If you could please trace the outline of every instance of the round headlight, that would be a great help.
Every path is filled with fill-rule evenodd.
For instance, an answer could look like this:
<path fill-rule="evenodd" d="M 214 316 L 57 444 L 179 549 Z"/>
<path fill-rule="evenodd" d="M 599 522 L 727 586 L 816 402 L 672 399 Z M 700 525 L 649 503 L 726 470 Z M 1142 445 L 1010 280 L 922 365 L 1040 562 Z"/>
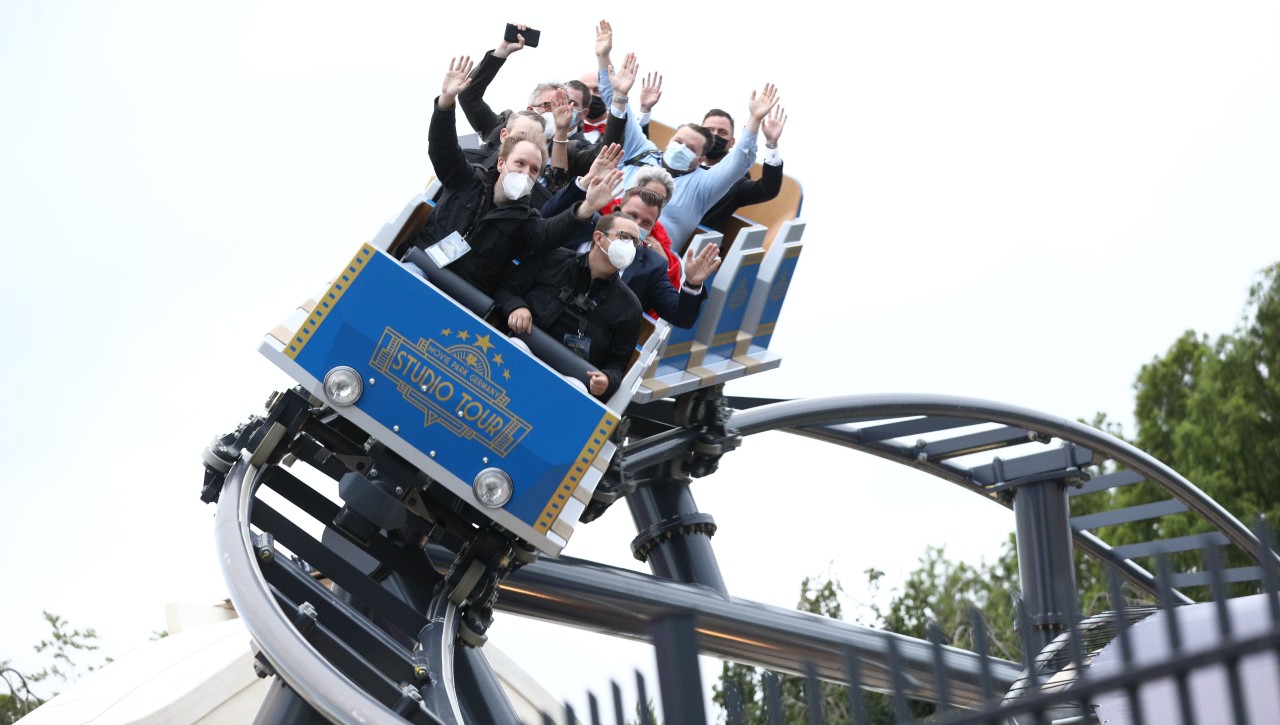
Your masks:
<path fill-rule="evenodd" d="M 484 469 L 478 473 L 473 482 L 473 493 L 477 500 L 483 505 L 490 508 L 499 508 L 506 504 L 511 498 L 513 491 L 513 483 L 509 475 L 503 470 L 493 467 Z"/>
<path fill-rule="evenodd" d="M 337 406 L 349 406 L 358 401 L 363 392 L 363 384 L 360 376 L 352 367 L 340 366 L 332 369 L 326 374 L 323 383 L 323 388 L 325 395 L 331 403 Z"/>

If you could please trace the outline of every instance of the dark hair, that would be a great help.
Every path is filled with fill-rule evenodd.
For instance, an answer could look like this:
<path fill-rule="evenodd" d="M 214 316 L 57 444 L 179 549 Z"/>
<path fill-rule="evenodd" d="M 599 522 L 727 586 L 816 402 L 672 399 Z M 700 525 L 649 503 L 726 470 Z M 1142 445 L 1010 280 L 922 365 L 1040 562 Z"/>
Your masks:
<path fill-rule="evenodd" d="M 654 207 L 661 211 L 665 205 L 666 199 L 652 190 L 638 186 L 634 186 L 626 189 L 620 198 L 618 208 L 626 204 L 627 201 L 634 197 L 639 197 L 644 205 Z"/>
<path fill-rule="evenodd" d="M 600 219 L 597 223 L 595 230 L 602 233 L 611 231 L 618 219 L 626 219 L 636 223 L 637 221 L 632 215 L 616 209 L 613 213 L 601 215 Z"/>
<path fill-rule="evenodd" d="M 728 112 L 714 107 L 705 114 L 703 119 L 704 123 L 707 118 L 716 117 L 721 117 L 727 119 L 729 122 L 731 136 L 733 132 L 734 124 L 733 117 Z"/>
<path fill-rule="evenodd" d="M 687 127 L 696 132 L 704 138 L 704 146 L 700 155 L 704 155 L 711 147 L 714 142 L 714 137 L 710 130 L 703 126 L 691 123 L 684 123 L 675 130 Z"/>
<path fill-rule="evenodd" d="M 584 112 L 590 104 L 593 95 L 589 87 L 579 80 L 572 80 L 564 82 L 565 87 L 578 91 L 582 97 L 582 105 L 579 110 Z"/>

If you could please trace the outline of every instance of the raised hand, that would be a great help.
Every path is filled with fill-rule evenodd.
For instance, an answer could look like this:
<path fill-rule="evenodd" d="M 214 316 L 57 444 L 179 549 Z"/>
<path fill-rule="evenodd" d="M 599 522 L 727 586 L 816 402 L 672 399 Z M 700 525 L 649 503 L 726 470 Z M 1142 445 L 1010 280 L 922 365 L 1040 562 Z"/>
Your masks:
<path fill-rule="evenodd" d="M 583 183 L 589 186 L 592 180 L 597 178 L 615 168 L 622 159 L 623 150 L 621 145 L 615 143 L 602 147 L 596 158 L 593 162 L 588 172 L 583 178 Z"/>
<path fill-rule="evenodd" d="M 698 254 L 694 255 L 692 245 L 686 252 L 683 259 L 685 282 L 692 287 L 696 287 L 700 285 L 721 266 L 722 259 L 719 255 L 719 247 L 715 244 L 707 244 Z"/>
<path fill-rule="evenodd" d="M 513 43 L 506 40 L 504 35 L 493 52 L 493 56 L 497 58 L 506 58 L 525 47 L 525 38 L 522 32 L 528 29 L 527 25 L 517 23 L 513 23 L 520 32 L 517 35 L 517 42 Z"/>
<path fill-rule="evenodd" d="M 569 102 L 566 91 L 561 90 L 556 92 L 552 99 L 552 106 L 551 110 L 555 125 L 555 138 L 561 138 L 566 136 L 571 125 L 573 109 Z"/>
<path fill-rule="evenodd" d="M 749 116 L 746 123 L 746 131 L 751 134 L 759 133 L 761 126 L 761 122 L 779 101 L 776 85 L 767 82 L 761 92 L 753 91 L 749 104 Z"/>
<path fill-rule="evenodd" d="M 663 77 L 656 73 L 650 73 L 641 81 L 640 109 L 642 113 L 650 113 L 652 109 L 660 100 L 662 93 L 662 87 Z"/>
<path fill-rule="evenodd" d="M 639 65 L 634 53 L 628 53 L 625 57 L 621 68 L 617 70 L 613 77 L 612 83 L 616 96 L 626 97 L 631 89 L 634 85 L 639 72 Z"/>
<path fill-rule="evenodd" d="M 607 60 L 611 53 L 613 41 L 611 24 L 606 20 L 602 19 L 596 27 L 595 53 L 598 59 L 603 59 Z"/>
<path fill-rule="evenodd" d="M 453 105 L 457 95 L 468 87 L 471 81 L 469 75 L 474 65 L 469 56 L 462 56 L 451 59 L 450 64 L 443 81 L 439 104 L 442 107 L 449 107 Z"/>
<path fill-rule="evenodd" d="M 774 108 L 773 113 L 763 119 L 761 127 L 761 133 L 765 138 L 767 143 L 776 145 L 783 131 L 787 120 L 787 116 L 784 108 L 779 105 Z"/>
<path fill-rule="evenodd" d="M 759 92 L 753 91 L 749 105 L 749 111 L 750 115 L 757 123 L 766 116 L 779 101 L 776 86 L 770 83 L 766 83 L 763 90 Z"/>
<path fill-rule="evenodd" d="M 623 172 L 619 169 L 614 169 L 603 173 L 592 180 L 588 186 L 586 197 L 579 207 L 578 216 L 582 220 L 589 219 L 590 215 L 602 208 L 612 200 L 614 190 L 622 180 Z"/>

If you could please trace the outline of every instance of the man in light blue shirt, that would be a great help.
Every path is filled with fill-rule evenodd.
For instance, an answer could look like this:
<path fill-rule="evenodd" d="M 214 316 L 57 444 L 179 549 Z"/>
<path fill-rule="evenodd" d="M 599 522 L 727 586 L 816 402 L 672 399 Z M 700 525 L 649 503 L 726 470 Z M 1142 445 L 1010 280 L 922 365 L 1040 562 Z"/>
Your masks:
<path fill-rule="evenodd" d="M 778 102 L 777 88 L 767 83 L 762 92 L 753 92 L 748 106 L 749 114 L 744 130 L 726 157 L 710 169 L 700 167 L 712 142 L 711 133 L 700 125 L 685 124 L 678 127 L 666 149 L 661 151 L 644 134 L 634 115 L 628 112 L 628 94 L 640 71 L 633 53 L 629 55 L 611 80 L 608 72 L 611 47 L 611 29 L 603 22 L 597 37 L 596 51 L 599 67 L 599 92 L 613 115 L 627 119 L 623 148 L 623 187 L 627 187 L 642 166 L 659 164 L 675 177 L 675 192 L 663 210 L 660 220 L 675 246 L 682 249 L 694 232 L 702 216 L 741 179 L 755 161 L 757 150 L 757 135 L 762 120 Z"/>

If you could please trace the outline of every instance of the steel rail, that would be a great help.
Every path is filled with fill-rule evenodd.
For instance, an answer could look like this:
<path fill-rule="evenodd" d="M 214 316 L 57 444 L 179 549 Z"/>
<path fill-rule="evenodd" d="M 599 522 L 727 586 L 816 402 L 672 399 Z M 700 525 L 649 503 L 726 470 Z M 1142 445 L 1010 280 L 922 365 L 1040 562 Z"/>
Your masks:
<path fill-rule="evenodd" d="M 835 682 L 847 682 L 845 654 L 850 648 L 863 660 L 863 687 L 886 691 L 893 687 L 889 664 L 889 640 L 894 640 L 912 697 L 935 698 L 935 663 L 931 642 L 808 613 L 745 600 L 727 599 L 711 589 L 700 585 L 677 583 L 649 575 L 583 560 L 562 557 L 558 559 L 542 559 L 513 573 L 504 584 L 496 606 L 499 610 L 608 635 L 649 642 L 652 623 L 675 614 L 695 614 L 702 653 L 803 676 L 806 661 L 812 661 L 820 678 Z M 943 660 L 954 704 L 976 708 L 983 702 L 980 657 L 972 652 L 946 646 Z M 1005 691 L 1020 675 L 1023 665 L 993 658 L 990 663 L 994 688 Z"/>
<path fill-rule="evenodd" d="M 960 397 L 916 394 L 873 394 L 786 401 L 735 412 L 729 425 L 745 436 L 772 430 L 807 433 L 793 430 L 807 427 L 841 425 L 859 419 L 895 418 L 932 415 L 971 418 L 977 423 L 992 422 L 1021 427 L 1086 447 L 1096 455 L 1100 453 L 1136 471 L 1205 518 L 1234 544 L 1255 558 L 1259 547 L 1253 532 L 1213 499 L 1164 463 L 1134 446 L 1087 425 L 1023 408 L 990 401 Z M 1280 563 L 1280 557 L 1272 551 L 1273 560 Z M 916 466 L 933 473 L 929 466 Z"/>
<path fill-rule="evenodd" d="M 339 670 L 316 652 L 278 605 L 256 563 L 249 525 L 252 502 L 262 471 L 249 463 L 250 453 L 245 451 L 226 475 L 215 518 L 215 543 L 231 600 L 249 633 L 272 668 L 301 698 L 322 715 L 335 722 L 355 722 L 376 725 L 402 725 L 405 721 L 368 693 L 355 685 Z"/>
<path fill-rule="evenodd" d="M 917 469 L 948 481 L 1012 510 L 1011 501 L 999 498 L 967 476 L 963 470 L 944 461 L 919 462 L 903 451 L 892 450 L 878 443 L 860 443 L 851 432 L 834 427 L 841 424 L 814 425 L 781 430 L 786 432 L 839 445 Z M 1158 597 L 1158 589 L 1154 575 L 1131 560 L 1119 557 L 1114 554 L 1111 546 L 1091 532 L 1083 530 L 1074 530 L 1072 539 L 1080 549 L 1096 559 L 1112 567 L 1129 582 L 1153 597 Z M 1194 601 L 1181 592 L 1175 590 L 1173 594 L 1181 603 L 1188 604 Z"/>

